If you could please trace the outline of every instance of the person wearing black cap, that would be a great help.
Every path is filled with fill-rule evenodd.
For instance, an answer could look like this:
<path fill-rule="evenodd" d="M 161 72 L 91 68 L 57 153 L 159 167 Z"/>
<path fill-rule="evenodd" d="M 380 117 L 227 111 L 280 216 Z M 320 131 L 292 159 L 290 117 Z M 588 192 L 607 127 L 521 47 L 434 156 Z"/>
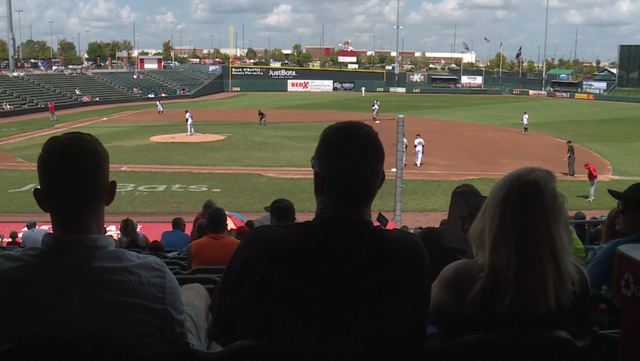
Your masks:
<path fill-rule="evenodd" d="M 372 224 L 372 204 L 385 179 L 383 146 L 375 130 L 363 122 L 350 121 L 331 125 L 323 131 L 311 162 L 313 173 L 313 192 L 316 202 L 315 219 L 307 222 L 257 227 L 245 236 L 236 249 L 213 295 L 209 309 L 212 315 L 208 329 L 209 339 L 224 347 L 241 340 L 262 339 L 293 343 L 316 342 L 331 345 L 334 350 L 352 346 L 363 352 L 393 353 L 395 358 L 402 358 L 398 353 L 422 349 L 427 337 L 427 316 L 430 304 L 431 286 L 429 261 L 424 247 L 416 236 L 405 231 L 380 229 Z"/>
<path fill-rule="evenodd" d="M 292 202 L 286 199 L 282 198 L 278 198 L 272 202 L 270 206 L 264 207 L 265 211 L 269 212 L 271 217 L 270 223 L 271 225 L 282 224 L 290 224 L 295 222 L 295 208 Z"/>
<path fill-rule="evenodd" d="M 610 290 L 613 275 L 615 256 L 617 247 L 627 244 L 640 244 L 640 183 L 635 183 L 622 192 L 609 189 L 609 194 L 618 201 L 617 206 L 617 212 L 614 213 L 616 227 L 616 231 L 629 235 L 628 237 L 623 238 L 612 241 L 605 246 L 588 266 L 587 270 L 593 289 L 601 290 L 604 287 L 605 293 Z"/>

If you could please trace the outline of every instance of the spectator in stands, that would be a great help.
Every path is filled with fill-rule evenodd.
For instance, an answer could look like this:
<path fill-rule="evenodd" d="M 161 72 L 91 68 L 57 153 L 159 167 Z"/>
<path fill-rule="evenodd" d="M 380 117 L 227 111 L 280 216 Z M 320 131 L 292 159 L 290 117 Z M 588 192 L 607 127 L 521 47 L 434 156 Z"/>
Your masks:
<path fill-rule="evenodd" d="M 119 248 L 132 249 L 138 249 L 142 251 L 147 250 L 150 243 L 149 239 L 143 234 L 138 232 L 138 228 L 136 223 L 129 218 L 121 220 L 120 229 L 120 236 L 118 240 Z"/>
<path fill-rule="evenodd" d="M 245 226 L 240 226 L 235 230 L 234 237 L 235 238 L 241 241 L 246 234 L 249 233 L 250 229 Z"/>
<path fill-rule="evenodd" d="M 75 94 L 78 95 L 82 95 L 80 90 L 78 89 L 80 88 L 76 88 L 75 90 Z"/>
<path fill-rule="evenodd" d="M 271 225 L 282 224 L 290 224 L 295 222 L 295 208 L 292 202 L 286 199 L 282 198 L 278 198 L 272 202 L 270 206 L 264 207 L 265 211 L 269 212 L 271 218 L 270 223 Z"/>
<path fill-rule="evenodd" d="M 22 101 L 21 104 L 21 108 L 26 109 L 28 108 L 27 102 L 26 101 Z"/>
<path fill-rule="evenodd" d="M 418 235 L 426 249 L 430 259 L 432 282 L 436 279 L 444 268 L 451 263 L 465 258 L 468 251 L 449 247 L 444 245 L 444 241 L 446 229 L 446 221 L 443 226 L 442 221 L 440 227 L 435 228 L 431 227 L 424 228 Z M 456 195 L 465 195 L 465 194 L 481 196 L 480 192 L 476 187 L 471 184 L 464 183 L 457 186 L 453 191 L 451 196 L 452 200 Z"/>
<path fill-rule="evenodd" d="M 557 191 L 555 175 L 550 171 L 532 167 L 525 167 L 509 173 L 495 185 L 472 226 L 468 234 L 476 259 L 454 262 L 445 268 L 433 285 L 429 322 L 438 328 L 438 339 L 445 341 L 453 340 L 467 335 L 481 333 L 516 333 L 564 330 L 578 340 L 589 334 L 594 324 L 591 293 L 586 275 L 574 257 L 567 236 L 567 214 L 564 197 Z"/>
<path fill-rule="evenodd" d="M 14 230 L 15 231 L 11 231 L 9 237 L 10 241 L 8 242 L 7 242 L 6 246 L 12 246 L 19 247 L 21 246 L 21 242 L 17 240 L 18 236 L 18 232 Z"/>
<path fill-rule="evenodd" d="M 365 123 L 353 121 L 334 124 L 323 131 L 311 163 L 314 173 L 314 192 L 317 204 L 315 220 L 308 222 L 255 228 L 244 237 L 226 268 L 224 276 L 215 290 L 210 307 L 212 317 L 209 329 L 210 339 L 223 346 L 245 339 L 267 339 L 294 342 L 319 341 L 337 348 L 344 344 L 365 350 L 405 352 L 423 346 L 426 341 L 426 321 L 430 292 L 429 260 L 423 246 L 415 236 L 399 230 L 386 230 L 372 226 L 371 205 L 384 180 L 384 149 L 374 129 Z"/>
<path fill-rule="evenodd" d="M 253 230 L 256 226 L 254 221 L 253 220 L 249 220 L 245 222 L 245 225 L 249 230 Z"/>
<path fill-rule="evenodd" d="M 619 246 L 627 244 L 640 244 L 640 183 L 635 183 L 622 192 L 609 189 L 609 194 L 618 201 L 617 208 L 615 215 L 615 230 L 629 236 L 614 240 L 601 250 L 592 262 L 588 265 L 587 269 L 591 282 L 592 288 L 608 293 L 612 282 L 615 256 L 616 250 Z"/>
<path fill-rule="evenodd" d="M 189 236 L 185 232 L 186 228 L 186 224 L 184 218 L 177 217 L 172 220 L 172 231 L 166 231 L 162 233 L 161 238 L 161 242 L 166 249 L 175 249 L 181 252 L 186 248 L 189 243 Z"/>
<path fill-rule="evenodd" d="M 150 253 L 160 254 L 164 254 L 165 252 L 165 246 L 160 242 L 156 240 L 152 241 L 154 242 L 151 242 L 148 249 Z"/>
<path fill-rule="evenodd" d="M 149 98 L 154 98 L 155 96 L 153 92 L 151 92 L 146 96 Z"/>
<path fill-rule="evenodd" d="M 27 231 L 22 234 L 22 248 L 29 247 L 41 247 L 42 238 L 46 233 L 50 233 L 46 229 L 38 228 L 36 222 L 33 220 L 29 220 L 26 224 Z"/>
<path fill-rule="evenodd" d="M 44 145 L 38 159 L 37 165 L 40 188 L 33 189 L 34 198 L 42 210 L 50 214 L 54 232 L 44 235 L 41 247 L 32 247 L 0 254 L 0 309 L 7 310 L 18 305 L 29 312 L 3 312 L 0 328 L 0 344 L 22 339 L 35 343 L 40 338 L 50 341 L 79 342 L 90 340 L 128 345 L 133 351 L 149 358 L 157 357 L 181 345 L 185 339 L 184 310 L 178 282 L 159 258 L 114 249 L 114 242 L 104 234 L 104 221 L 105 207 L 111 204 L 116 194 L 117 183 L 109 180 L 109 155 L 98 139 L 88 134 L 73 132 L 50 138 Z"/>
<path fill-rule="evenodd" d="M 588 230 L 586 222 L 581 222 L 586 220 L 586 215 L 582 212 L 576 212 L 574 215 L 573 220 L 579 222 L 574 222 L 572 225 L 575 232 L 583 245 L 586 244 L 595 244 L 595 236 L 592 231 Z"/>
<path fill-rule="evenodd" d="M 83 95 L 82 102 L 85 103 L 89 103 L 91 101 L 91 97 L 87 95 L 85 95 L 84 97 Z"/>
<path fill-rule="evenodd" d="M 217 203 L 212 199 L 208 199 L 203 204 L 201 212 L 196 215 L 193 222 L 191 235 L 190 240 L 191 241 L 192 241 L 199 238 L 194 238 L 195 231 L 198 221 L 206 219 L 206 215 L 208 211 L 212 208 L 217 207 Z"/>
<path fill-rule="evenodd" d="M 226 235 L 227 230 L 227 216 L 223 208 L 215 207 L 209 210 L 206 215 L 206 227 L 209 234 L 200 239 L 194 241 L 188 245 L 185 252 L 187 255 L 187 264 L 188 268 L 203 266 L 226 266 L 239 243 L 237 239 Z"/>
<path fill-rule="evenodd" d="M 167 97 L 167 94 L 162 91 L 160 91 L 159 94 L 161 97 Z"/>
<path fill-rule="evenodd" d="M 209 234 L 206 227 L 206 221 L 203 219 L 197 222 L 195 228 L 194 239 L 200 239 Z"/>
<path fill-rule="evenodd" d="M 9 103 L 5 102 L 4 102 L 2 106 L 4 110 L 13 110 L 14 108 Z"/>
<path fill-rule="evenodd" d="M 602 235 L 600 243 L 597 247 L 592 249 L 582 263 L 582 267 L 587 267 L 593 260 L 602 249 L 609 243 L 614 240 L 626 237 L 624 233 L 617 231 L 615 221 L 618 215 L 617 212 L 617 207 L 611 210 L 608 214 L 606 218 L 604 227 L 597 229 L 602 229 Z"/>

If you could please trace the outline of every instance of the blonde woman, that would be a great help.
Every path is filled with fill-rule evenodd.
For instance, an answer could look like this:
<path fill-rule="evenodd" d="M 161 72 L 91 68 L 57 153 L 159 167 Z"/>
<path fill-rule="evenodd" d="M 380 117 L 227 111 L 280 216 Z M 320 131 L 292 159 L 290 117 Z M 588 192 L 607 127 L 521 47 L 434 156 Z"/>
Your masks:
<path fill-rule="evenodd" d="M 143 251 L 147 250 L 150 244 L 149 240 L 146 236 L 142 234 L 137 232 L 137 225 L 134 221 L 129 218 L 121 220 L 120 229 L 120 237 L 117 242 L 119 246 L 118 248 L 133 249 L 138 249 Z"/>
<path fill-rule="evenodd" d="M 590 289 L 586 274 L 574 258 L 567 236 L 568 222 L 564 197 L 556 190 L 554 173 L 540 168 L 526 167 L 512 172 L 500 180 L 492 190 L 468 234 L 476 259 L 454 262 L 445 268 L 433 285 L 429 322 L 438 328 L 438 339 L 446 342 L 469 334 L 491 333 L 539 332 L 553 330 L 565 330 L 575 338 L 581 338 L 587 335 L 593 326 L 593 313 Z"/>

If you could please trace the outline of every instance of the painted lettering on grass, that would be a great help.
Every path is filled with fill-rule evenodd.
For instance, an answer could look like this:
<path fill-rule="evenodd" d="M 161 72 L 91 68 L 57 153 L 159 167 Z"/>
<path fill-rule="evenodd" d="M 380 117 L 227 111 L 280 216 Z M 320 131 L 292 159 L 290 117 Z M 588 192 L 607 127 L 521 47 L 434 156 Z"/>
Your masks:
<path fill-rule="evenodd" d="M 163 192 L 167 191 L 174 192 L 209 192 L 207 191 L 216 192 L 220 192 L 220 189 L 211 187 L 207 185 L 186 185 L 182 184 L 164 185 L 139 185 L 128 183 L 119 183 L 116 192 L 123 192 L 136 191 L 136 195 L 143 195 L 152 192 Z M 24 187 L 8 190 L 9 193 L 30 191 L 39 186 L 36 184 L 29 184 Z"/>

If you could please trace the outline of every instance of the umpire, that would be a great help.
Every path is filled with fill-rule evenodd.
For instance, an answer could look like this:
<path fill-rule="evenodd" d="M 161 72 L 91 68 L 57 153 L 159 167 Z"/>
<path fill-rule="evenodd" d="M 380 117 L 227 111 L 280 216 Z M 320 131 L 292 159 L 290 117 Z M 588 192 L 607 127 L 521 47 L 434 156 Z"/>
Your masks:
<path fill-rule="evenodd" d="M 568 147 L 567 154 L 566 158 L 563 160 L 567 161 L 568 159 L 568 172 L 567 177 L 571 177 L 575 176 L 575 155 L 574 148 L 571 141 L 569 139 L 566 143 Z"/>

